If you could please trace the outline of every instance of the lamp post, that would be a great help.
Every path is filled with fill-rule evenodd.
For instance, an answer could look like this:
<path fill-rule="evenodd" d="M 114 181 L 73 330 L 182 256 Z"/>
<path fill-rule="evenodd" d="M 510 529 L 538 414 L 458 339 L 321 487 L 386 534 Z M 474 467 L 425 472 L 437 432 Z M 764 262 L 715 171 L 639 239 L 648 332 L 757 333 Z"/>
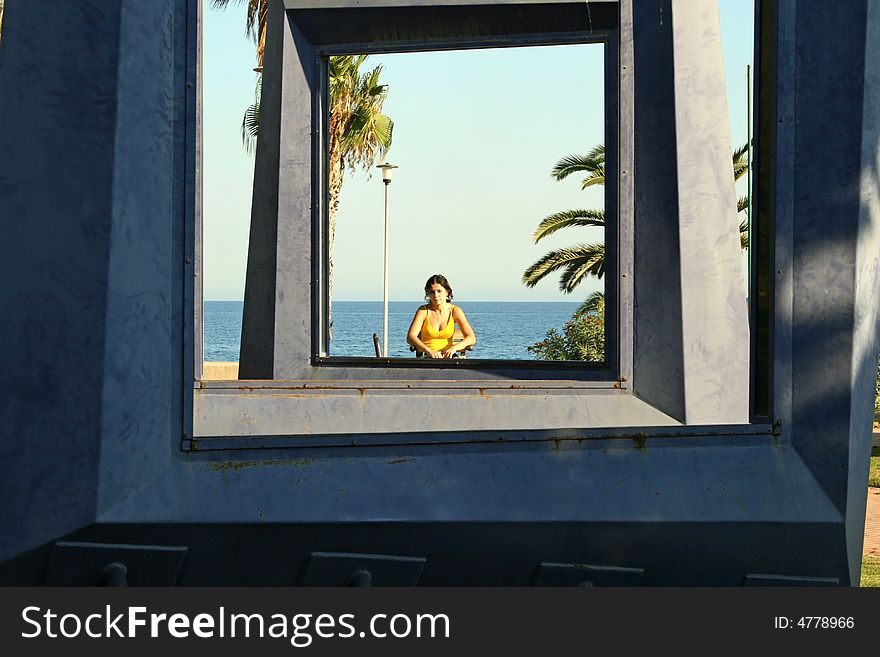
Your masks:
<path fill-rule="evenodd" d="M 389 189 L 392 178 L 393 169 L 399 168 L 395 165 L 386 163 L 376 166 L 382 170 L 382 177 L 385 191 L 384 200 L 384 272 L 383 295 L 383 335 L 382 352 L 383 356 L 388 357 L 388 282 L 389 278 L 388 271 L 388 259 L 389 251 L 388 247 L 389 233 Z"/>

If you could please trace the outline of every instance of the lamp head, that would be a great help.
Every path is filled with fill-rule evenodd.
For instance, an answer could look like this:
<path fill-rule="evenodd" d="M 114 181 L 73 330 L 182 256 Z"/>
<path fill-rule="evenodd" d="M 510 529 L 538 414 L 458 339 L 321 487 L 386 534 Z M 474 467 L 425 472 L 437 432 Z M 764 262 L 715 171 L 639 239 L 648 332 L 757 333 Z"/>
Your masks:
<path fill-rule="evenodd" d="M 387 163 L 384 164 L 378 165 L 376 166 L 382 170 L 382 177 L 383 181 L 386 185 L 390 184 L 392 178 L 392 174 L 394 169 L 398 168 L 398 166 Z"/>

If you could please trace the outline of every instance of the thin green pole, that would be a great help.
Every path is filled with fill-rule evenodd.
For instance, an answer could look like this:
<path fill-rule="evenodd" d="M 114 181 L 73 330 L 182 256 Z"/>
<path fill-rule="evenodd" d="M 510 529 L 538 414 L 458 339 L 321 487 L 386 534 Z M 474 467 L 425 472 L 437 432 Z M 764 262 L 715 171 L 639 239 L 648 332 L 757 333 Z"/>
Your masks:
<path fill-rule="evenodd" d="M 749 299 L 751 302 L 753 235 L 751 216 L 752 204 L 752 185 L 751 181 L 752 159 L 752 131 L 751 108 L 751 65 L 747 64 L 746 78 L 747 104 L 746 112 L 747 118 L 747 217 L 749 258 L 748 259 L 748 281 L 747 286 Z"/>

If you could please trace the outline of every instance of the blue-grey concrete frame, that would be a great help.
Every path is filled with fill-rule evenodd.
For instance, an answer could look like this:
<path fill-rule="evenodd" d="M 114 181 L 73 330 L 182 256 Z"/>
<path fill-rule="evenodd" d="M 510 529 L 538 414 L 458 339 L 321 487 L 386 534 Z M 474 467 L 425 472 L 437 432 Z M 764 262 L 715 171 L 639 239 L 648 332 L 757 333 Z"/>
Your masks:
<path fill-rule="evenodd" d="M 603 2 L 591 7 L 566 0 L 554 3 L 492 2 L 478 5 L 438 2 L 377 2 L 368 7 L 355 3 L 270 2 L 261 102 L 261 128 L 257 147 L 239 372 L 240 383 L 200 381 L 194 395 L 193 438 L 334 434 L 449 430 L 457 425 L 437 420 L 424 427 L 419 415 L 403 411 L 408 388 L 431 389 L 434 395 L 426 403 L 440 404 L 445 393 L 452 416 L 469 417 L 473 429 L 604 427 L 675 424 L 678 420 L 632 396 L 628 377 L 633 365 L 619 356 L 629 355 L 632 330 L 630 298 L 618 302 L 618 281 L 629 275 L 620 271 L 617 234 L 633 216 L 618 209 L 619 13 L 617 3 Z M 327 215 L 326 58 L 335 53 L 456 49 L 588 42 L 604 43 L 606 75 L 605 108 L 609 179 L 606 185 L 607 336 L 608 358 L 605 363 L 480 360 L 430 362 L 420 358 L 327 358 Z M 550 393 L 559 398 L 569 388 L 565 409 L 580 405 L 579 411 L 544 414 L 529 409 Z M 496 391 L 518 389 L 517 398 Z M 391 395 L 389 381 L 404 393 Z M 319 411 L 329 403 L 332 413 Z M 315 394 L 316 386 L 329 391 Z M 302 311 L 311 307 L 310 319 Z"/>
<path fill-rule="evenodd" d="M 626 402 L 634 407 L 619 417 L 592 422 L 584 416 L 572 420 L 578 426 L 655 424 L 676 421 L 694 424 L 739 424 L 748 422 L 748 331 L 735 218 L 720 215 L 733 212 L 733 181 L 725 178 L 730 148 L 723 97 L 722 69 L 717 14 L 710 5 L 688 19 L 702 21 L 713 38 L 711 63 L 702 63 L 701 42 L 680 46 L 689 33 L 683 25 L 674 41 L 671 10 L 665 28 L 656 30 L 652 15 L 639 14 L 640 66 L 629 48 L 630 65 L 619 65 L 621 15 L 617 3 L 601 2 L 591 9 L 580 2 L 496 2 L 472 6 L 442 2 L 389 2 L 320 4 L 290 0 L 270 5 L 245 298 L 239 378 L 245 380 L 263 379 L 294 390 L 312 382 L 370 389 L 372 381 L 389 380 L 401 382 L 508 381 L 541 390 L 545 381 L 607 381 L 607 388 L 636 394 Z M 577 362 L 491 361 L 438 361 L 385 358 L 327 358 L 326 214 L 325 57 L 333 53 L 395 51 L 591 41 L 604 40 L 607 70 L 606 111 L 609 164 L 607 247 L 609 312 L 607 316 L 608 358 L 603 366 Z M 620 181 L 641 177 L 640 191 L 621 205 L 618 192 Z M 699 98 L 686 78 L 696 71 L 714 88 L 709 97 Z M 621 170 L 616 158 L 634 159 L 620 147 L 643 149 L 639 166 Z M 674 129 L 676 113 L 701 124 L 691 135 Z M 203 416 L 217 413 L 214 393 L 199 391 Z M 387 431 L 357 416 L 353 422 L 367 431 Z M 255 410 L 250 400 L 242 402 L 239 418 L 251 417 Z M 676 74 L 672 62 L 689 62 L 689 73 Z M 630 103 L 635 117 L 619 115 L 619 103 Z M 634 237 L 621 253 L 618 233 Z M 271 427 L 250 427 L 254 435 L 279 431 Z M 729 197 L 722 200 L 717 180 L 723 180 Z M 493 419 L 473 428 L 501 428 Z M 651 107 L 662 95 L 664 115 Z M 214 435 L 218 427 L 206 427 L 195 434 Z M 265 417 L 271 409 L 263 405 L 256 413 Z M 311 322 L 304 317 L 303 308 L 312 308 Z M 239 403 L 226 394 L 224 404 Z M 304 415 L 299 407 L 286 415 Z M 662 279 L 673 272 L 669 285 Z"/>
<path fill-rule="evenodd" d="M 590 11 L 583 3 L 563 2 L 552 4 L 504 2 L 467 6 L 462 3 L 370 3 L 391 6 L 372 8 L 346 3 L 291 2 L 284 18 L 280 1 L 270 12 L 264 73 L 261 134 L 258 144 L 239 375 L 240 379 L 309 380 L 391 379 L 400 380 L 508 379 L 537 380 L 550 379 L 605 380 L 620 387 L 621 372 L 632 368 L 619 360 L 617 304 L 618 258 L 617 178 L 612 173 L 606 185 L 606 293 L 610 310 L 606 321 L 607 357 L 605 364 L 472 359 L 451 361 L 327 357 L 328 338 L 326 285 L 327 251 L 326 134 L 326 57 L 336 53 L 370 53 L 598 42 L 605 44 L 606 91 L 605 95 L 606 143 L 617 144 L 618 100 L 618 11 L 615 3 L 600 3 Z M 609 148 L 608 171 L 616 172 L 617 148 Z M 311 323 L 303 327 L 302 308 L 312 308 Z M 311 209 L 311 223 L 302 219 L 304 208 Z M 297 261 L 279 262 L 291 253 L 297 253 Z M 310 165 L 302 160 L 310 152 Z"/>

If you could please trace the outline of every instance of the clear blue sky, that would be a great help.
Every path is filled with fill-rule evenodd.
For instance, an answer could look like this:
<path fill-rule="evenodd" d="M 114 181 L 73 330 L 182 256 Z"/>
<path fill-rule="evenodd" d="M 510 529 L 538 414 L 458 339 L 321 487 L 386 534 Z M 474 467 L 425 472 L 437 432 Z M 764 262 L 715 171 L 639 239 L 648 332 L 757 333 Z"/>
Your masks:
<path fill-rule="evenodd" d="M 400 166 L 391 185 L 390 299 L 418 300 L 424 280 L 434 272 L 448 275 L 460 300 L 577 301 L 602 285 L 590 278 L 571 296 L 558 292 L 556 275 L 528 290 L 520 282 L 522 271 L 549 249 L 603 238 L 597 229 L 567 229 L 534 245 L 530 236 L 541 219 L 556 210 L 603 207 L 602 188 L 581 191 L 578 177 L 555 183 L 548 174 L 560 156 L 582 152 L 603 141 L 603 59 L 601 45 L 583 45 L 371 56 L 366 65 L 383 64 L 382 81 L 390 86 L 385 111 L 395 122 L 394 142 L 388 160 Z M 244 7 L 231 3 L 227 11 L 204 10 L 204 287 L 206 300 L 243 298 L 254 158 L 242 149 L 239 129 L 243 112 L 254 97 L 254 45 L 244 35 Z M 334 298 L 338 300 L 382 299 L 383 184 L 378 173 L 345 176 L 334 253 Z M 752 61 L 753 19 L 751 0 L 719 0 L 733 147 L 746 142 L 746 65 Z"/>

